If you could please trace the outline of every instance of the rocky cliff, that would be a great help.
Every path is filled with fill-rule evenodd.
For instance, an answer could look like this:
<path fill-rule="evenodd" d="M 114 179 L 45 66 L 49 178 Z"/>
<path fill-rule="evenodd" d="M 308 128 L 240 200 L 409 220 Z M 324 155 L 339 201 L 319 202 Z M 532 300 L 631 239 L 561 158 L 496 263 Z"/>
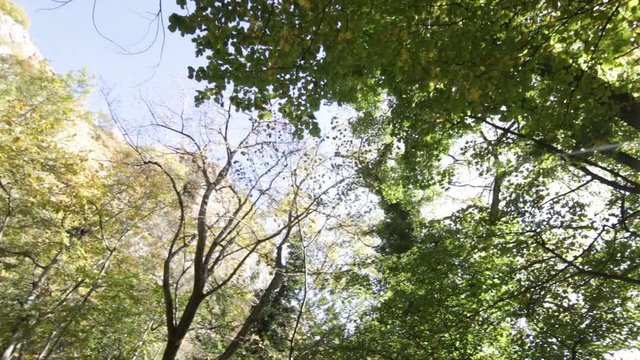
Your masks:
<path fill-rule="evenodd" d="M 88 165 L 96 167 L 100 163 L 112 157 L 114 151 L 125 146 L 114 134 L 103 130 L 95 125 L 90 114 L 86 112 L 82 104 L 78 102 L 78 111 L 68 122 L 66 128 L 58 136 L 58 140 L 63 147 L 70 151 L 84 155 L 89 160 Z M 46 62 L 46 58 L 42 55 L 33 42 L 28 30 L 28 19 L 24 11 L 8 0 L 0 0 L 0 57 L 18 57 L 34 64 Z"/>
<path fill-rule="evenodd" d="M 33 60 L 34 61 L 42 61 L 44 58 L 32 41 L 27 28 L 28 24 L 26 14 L 19 8 L 8 0 L 0 0 L 0 56 L 16 56 Z"/>

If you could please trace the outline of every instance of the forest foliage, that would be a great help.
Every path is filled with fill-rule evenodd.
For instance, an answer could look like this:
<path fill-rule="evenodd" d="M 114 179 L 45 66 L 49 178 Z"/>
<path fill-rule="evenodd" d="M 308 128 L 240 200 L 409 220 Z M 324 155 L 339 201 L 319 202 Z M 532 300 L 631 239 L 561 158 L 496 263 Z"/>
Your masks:
<path fill-rule="evenodd" d="M 10 57 L 2 57 L 0 157 L 0 282 L 2 360 L 17 358 L 352 359 L 601 359 L 619 350 L 638 349 L 640 262 L 640 38 L 640 7 L 637 1 L 518 1 L 241 0 L 177 1 L 185 12 L 170 15 L 168 29 L 190 38 L 205 64 L 188 68 L 188 76 L 206 86 L 194 96 L 199 110 L 143 101 L 151 131 L 139 138 L 114 105 L 110 108 L 116 131 L 97 126 L 77 104 L 87 84 L 82 76 L 52 74 L 46 66 Z M 99 162 L 65 145 L 65 129 L 79 121 L 90 125 L 96 150 L 109 156 Z M 329 104 L 349 108 L 355 116 L 322 124 L 317 117 Z"/>

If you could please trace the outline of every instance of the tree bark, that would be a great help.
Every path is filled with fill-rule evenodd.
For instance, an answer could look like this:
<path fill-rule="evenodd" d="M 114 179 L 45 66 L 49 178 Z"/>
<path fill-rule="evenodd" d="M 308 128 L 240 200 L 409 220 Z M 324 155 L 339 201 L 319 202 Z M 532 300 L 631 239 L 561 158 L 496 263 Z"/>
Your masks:
<path fill-rule="evenodd" d="M 277 247 L 275 263 L 275 273 L 271 281 L 260 298 L 257 304 L 253 306 L 250 314 L 245 321 L 241 328 L 222 354 L 216 360 L 229 360 L 241 346 L 247 342 L 249 334 L 253 327 L 259 319 L 262 313 L 272 302 L 276 292 L 281 287 L 284 282 L 285 277 L 284 273 L 285 267 L 282 256 L 283 249 L 289 236 L 290 231 L 288 231 L 284 239 Z"/>
<path fill-rule="evenodd" d="M 640 100 L 623 88 L 615 86 L 606 80 L 571 63 L 570 61 L 559 56 L 550 55 L 542 59 L 538 64 L 538 74 L 543 77 L 549 77 L 553 78 L 557 73 L 565 71 L 570 74 L 573 82 L 577 84 L 581 81 L 589 80 L 593 85 L 594 89 L 598 88 L 607 89 L 608 93 L 604 98 L 601 104 L 612 108 L 612 115 L 636 131 L 640 131 Z M 640 160 L 629 154 L 619 151 L 607 154 L 612 158 L 619 163 L 629 167 L 636 171 L 640 171 Z"/>
<path fill-rule="evenodd" d="M 250 314 L 232 341 L 221 355 L 216 359 L 221 360 L 229 360 L 235 353 L 248 339 L 248 335 L 264 310 L 269 306 L 276 292 L 280 287 L 284 280 L 284 275 L 278 268 L 269 285 L 260 298 L 259 302 L 253 307 Z"/>
<path fill-rule="evenodd" d="M 188 331 L 195 317 L 199 306 L 203 299 L 201 295 L 197 294 L 192 294 L 183 312 L 178 325 L 168 324 L 167 339 L 166 345 L 162 359 L 165 360 L 171 360 L 175 359 L 182 342 Z"/>
<path fill-rule="evenodd" d="M 500 211 L 500 195 L 502 183 L 505 177 L 504 173 L 499 171 L 494 178 L 494 182 L 492 188 L 492 198 L 490 206 L 489 215 L 489 222 L 493 225 L 497 223 L 499 219 Z"/>
<path fill-rule="evenodd" d="M 640 131 L 640 102 L 633 95 L 626 92 L 620 92 L 614 93 L 611 97 L 612 101 L 613 101 L 620 106 L 620 115 L 623 122 L 639 131 Z"/>
<path fill-rule="evenodd" d="M 607 89 L 609 93 L 606 97 L 606 102 L 614 107 L 618 109 L 616 115 L 620 120 L 636 130 L 640 132 L 640 100 L 635 98 L 635 96 L 624 89 L 615 86 L 600 77 L 573 65 L 570 61 L 559 56 L 550 55 L 538 62 L 539 68 L 538 74 L 543 77 L 552 77 L 557 73 L 561 71 L 566 71 L 573 77 L 573 81 L 578 82 L 578 81 L 587 79 L 594 85 L 593 88 L 600 88 Z"/>
<path fill-rule="evenodd" d="M 626 153 L 620 152 L 616 152 L 614 156 L 615 159 L 620 163 L 625 165 L 629 167 L 637 172 L 640 172 L 640 160 Z"/>
<path fill-rule="evenodd" d="M 163 355 L 162 359 L 164 360 L 171 359 L 175 359 L 177 355 L 177 353 L 181 345 L 182 339 L 182 338 L 168 336 L 167 342 Z"/>

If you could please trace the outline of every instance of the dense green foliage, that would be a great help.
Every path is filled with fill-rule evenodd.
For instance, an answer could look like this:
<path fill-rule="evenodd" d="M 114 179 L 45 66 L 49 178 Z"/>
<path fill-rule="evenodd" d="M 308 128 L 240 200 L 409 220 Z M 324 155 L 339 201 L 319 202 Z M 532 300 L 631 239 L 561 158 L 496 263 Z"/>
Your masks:
<path fill-rule="evenodd" d="M 8 57 L 1 60 L 0 110 L 3 116 L 0 144 L 0 207 L 2 214 L 0 233 L 0 272 L 4 291 L 0 292 L 1 315 L 4 320 L 0 329 L 0 342 L 5 357 L 15 353 L 21 356 L 47 358 L 51 356 L 92 358 L 97 356 L 116 357 L 130 356 L 144 350 L 145 327 L 155 317 L 159 299 L 149 267 L 153 262 L 153 254 L 139 249 L 151 244 L 148 232 L 143 231 L 143 225 L 150 213 L 158 212 L 162 206 L 162 196 L 149 184 L 157 180 L 153 172 L 142 172 L 117 164 L 109 166 L 91 161 L 73 149 L 73 133 L 92 120 L 79 109 L 78 96 L 85 91 L 86 81 L 76 76 L 57 77 L 43 64 Z M 121 161 L 128 157 L 126 149 L 112 144 L 111 156 Z M 93 134 L 113 141 L 103 130 L 95 129 Z M 93 151 L 105 151 L 100 142 L 95 140 Z"/>
<path fill-rule="evenodd" d="M 361 358 L 601 358 L 605 352 L 637 345 L 637 287 L 640 283 L 638 255 L 640 168 L 638 140 L 640 128 L 638 25 L 640 10 L 637 1 L 580 2 L 390 1 L 177 1 L 191 12 L 171 17 L 170 29 L 192 36 L 197 55 L 206 56 L 207 65 L 189 69 L 189 76 L 208 85 L 196 98 L 222 100 L 223 90 L 232 89 L 231 102 L 239 107 L 263 111 L 276 101 L 280 113 L 313 136 L 319 133 L 313 114 L 323 102 L 347 103 L 361 112 L 353 128 L 371 147 L 372 153 L 362 154 L 361 174 L 370 188 L 379 195 L 387 217 L 375 230 L 382 239 L 379 284 L 373 288 L 383 300 L 347 340 L 340 343 L 328 357 Z M 485 194 L 468 194 L 468 205 L 443 218 L 425 219 L 422 212 L 439 205 L 437 193 L 446 189 L 453 194 L 465 186 L 485 188 Z M 469 172 L 477 178 L 471 182 L 461 175 Z"/>

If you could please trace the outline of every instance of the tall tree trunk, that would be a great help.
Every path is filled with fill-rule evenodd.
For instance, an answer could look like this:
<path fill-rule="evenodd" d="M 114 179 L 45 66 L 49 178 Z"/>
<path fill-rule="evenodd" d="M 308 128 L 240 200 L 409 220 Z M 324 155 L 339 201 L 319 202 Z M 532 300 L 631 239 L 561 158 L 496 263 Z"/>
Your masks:
<path fill-rule="evenodd" d="M 181 338 L 169 336 L 167 340 L 167 342 L 163 355 L 162 359 L 164 360 L 175 359 L 177 355 L 179 349 L 183 338 Z"/>
<path fill-rule="evenodd" d="M 229 360 L 241 346 L 248 340 L 248 336 L 251 330 L 260 317 L 264 309 L 267 308 L 272 301 L 273 297 L 284 281 L 284 273 L 279 269 L 277 269 L 269 285 L 260 298 L 259 302 L 253 307 L 250 314 L 232 341 L 221 355 L 216 359 L 221 360 Z"/>
<path fill-rule="evenodd" d="M 271 281 L 258 302 L 252 309 L 250 314 L 245 321 L 241 328 L 222 354 L 216 360 L 229 360 L 241 346 L 248 340 L 248 336 L 253 327 L 259 319 L 262 313 L 272 302 L 277 290 L 281 287 L 284 282 L 284 276 L 285 265 L 283 261 L 283 249 L 288 240 L 288 232 L 286 237 L 277 247 L 275 263 L 275 273 Z"/>
<path fill-rule="evenodd" d="M 192 294 L 184 310 L 177 326 L 173 324 L 167 324 L 168 328 L 167 335 L 167 340 L 162 359 L 165 360 L 172 360 L 176 358 L 179 349 L 183 340 L 191 326 L 197 312 L 199 306 L 203 299 L 200 290 L 197 294 Z"/>
<path fill-rule="evenodd" d="M 502 171 L 498 171 L 495 176 L 492 188 L 492 197 L 489 212 L 489 223 L 494 226 L 498 221 L 500 217 L 500 197 L 501 187 L 505 177 L 505 175 Z"/>
<path fill-rule="evenodd" d="M 627 92 L 617 92 L 612 95 L 611 99 L 615 102 L 620 106 L 620 112 L 621 118 L 623 122 L 639 131 L 640 131 L 640 101 L 631 94 Z"/>

